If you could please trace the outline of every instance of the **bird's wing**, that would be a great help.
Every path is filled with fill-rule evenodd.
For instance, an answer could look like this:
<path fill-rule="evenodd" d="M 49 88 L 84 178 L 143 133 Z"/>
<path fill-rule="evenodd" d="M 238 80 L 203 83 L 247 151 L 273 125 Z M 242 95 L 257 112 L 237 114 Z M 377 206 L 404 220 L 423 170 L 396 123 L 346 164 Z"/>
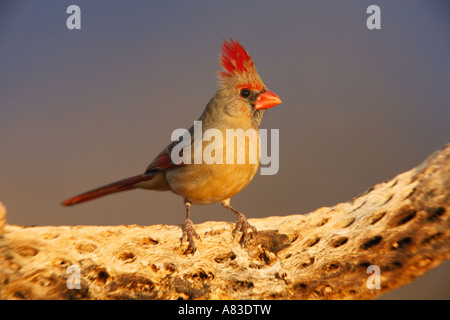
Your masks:
<path fill-rule="evenodd" d="M 182 162 L 178 164 L 174 163 L 171 158 L 172 149 L 179 143 L 183 143 L 185 147 L 191 148 L 194 141 L 194 126 L 191 126 L 190 130 L 186 130 L 185 135 L 181 136 L 178 141 L 173 141 L 162 151 L 158 155 L 150 164 L 147 168 L 145 172 L 147 173 L 154 170 L 161 171 L 165 171 L 177 168 L 186 164 Z M 183 148 L 179 151 L 179 156 L 183 158 Z"/>
<path fill-rule="evenodd" d="M 161 152 L 158 155 L 150 164 L 147 168 L 145 172 L 147 173 L 151 171 L 157 170 L 158 171 L 165 171 L 173 169 L 178 167 L 184 165 L 184 163 L 176 164 L 172 161 L 171 157 L 171 153 L 173 148 L 178 142 L 179 141 L 175 141 L 170 144 Z"/>

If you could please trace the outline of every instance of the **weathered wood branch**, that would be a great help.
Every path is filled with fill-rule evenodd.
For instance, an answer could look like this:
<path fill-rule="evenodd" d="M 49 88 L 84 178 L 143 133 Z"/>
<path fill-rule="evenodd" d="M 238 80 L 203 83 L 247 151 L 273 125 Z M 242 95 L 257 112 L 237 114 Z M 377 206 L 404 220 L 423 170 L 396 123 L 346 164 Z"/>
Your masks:
<path fill-rule="evenodd" d="M 0 204 L 0 299 L 178 299 L 363 299 L 372 298 L 412 281 L 450 257 L 450 144 L 443 149 L 434 153 L 419 166 L 390 180 L 376 185 L 351 201 L 318 209 L 312 213 L 249 220 L 260 231 L 252 236 L 248 248 L 241 248 L 231 236 L 232 223 L 220 222 L 207 222 L 195 226 L 202 239 L 194 256 L 183 254 L 185 247 L 180 246 L 181 226 L 155 225 L 147 227 L 133 226 L 63 226 L 25 227 L 6 224 L 6 211 Z M 366 270 L 371 264 L 380 267 L 380 289 L 370 289 L 366 283 L 370 275 Z M 77 273 L 66 273 L 71 264 L 79 268 L 81 289 L 68 289 L 67 279 Z"/>

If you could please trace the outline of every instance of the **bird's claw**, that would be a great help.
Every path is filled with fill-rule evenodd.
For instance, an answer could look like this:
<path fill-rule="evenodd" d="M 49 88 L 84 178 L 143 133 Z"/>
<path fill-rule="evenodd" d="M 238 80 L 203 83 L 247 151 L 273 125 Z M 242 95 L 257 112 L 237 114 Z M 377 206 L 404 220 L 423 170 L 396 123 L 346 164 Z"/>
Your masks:
<path fill-rule="evenodd" d="M 235 228 L 232 232 L 232 236 L 235 237 L 238 232 L 242 232 L 242 236 L 240 240 L 241 247 L 245 247 L 249 239 L 249 234 L 248 229 L 250 229 L 255 233 L 257 233 L 257 229 L 252 225 L 250 224 L 244 214 L 240 213 L 237 213 L 238 217 Z"/>
<path fill-rule="evenodd" d="M 195 253 L 197 249 L 194 241 L 194 237 L 201 241 L 201 238 L 195 230 L 192 222 L 190 219 L 186 219 L 185 222 L 183 232 L 181 239 L 181 244 L 183 244 L 183 241 L 186 236 L 187 241 L 189 242 L 188 247 L 184 254 L 186 254 L 190 252 L 193 254 Z"/>

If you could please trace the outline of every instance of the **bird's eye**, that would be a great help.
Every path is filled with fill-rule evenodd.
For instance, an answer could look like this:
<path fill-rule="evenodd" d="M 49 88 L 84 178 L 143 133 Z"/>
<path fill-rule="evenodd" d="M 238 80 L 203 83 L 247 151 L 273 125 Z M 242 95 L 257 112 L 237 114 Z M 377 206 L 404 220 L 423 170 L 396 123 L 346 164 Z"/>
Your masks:
<path fill-rule="evenodd" d="M 240 92 L 240 96 L 244 98 L 248 98 L 250 95 L 250 90 L 246 88 L 242 89 Z"/>

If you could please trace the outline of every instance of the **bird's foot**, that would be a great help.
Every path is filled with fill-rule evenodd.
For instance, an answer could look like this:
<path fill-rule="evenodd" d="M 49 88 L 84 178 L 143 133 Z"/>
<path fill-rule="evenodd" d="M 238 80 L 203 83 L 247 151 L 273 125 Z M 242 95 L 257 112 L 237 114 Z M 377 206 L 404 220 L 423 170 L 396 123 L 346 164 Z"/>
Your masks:
<path fill-rule="evenodd" d="M 236 225 L 233 231 L 232 232 L 232 236 L 235 237 L 238 232 L 241 232 L 242 234 L 240 241 L 239 241 L 242 247 L 245 247 L 249 239 L 249 234 L 248 229 L 251 229 L 255 234 L 257 231 L 257 229 L 249 223 L 247 219 L 244 214 L 237 212 L 236 212 L 238 219 L 236 223 Z"/>
<path fill-rule="evenodd" d="M 183 235 L 182 233 L 181 244 L 183 244 L 184 237 L 186 237 L 189 243 L 187 250 L 183 253 L 185 254 L 189 253 L 189 252 L 193 254 L 195 253 L 197 249 L 194 241 L 194 237 L 201 241 L 200 237 L 195 230 L 193 226 L 193 222 L 189 219 L 186 219 L 184 224 Z"/>

